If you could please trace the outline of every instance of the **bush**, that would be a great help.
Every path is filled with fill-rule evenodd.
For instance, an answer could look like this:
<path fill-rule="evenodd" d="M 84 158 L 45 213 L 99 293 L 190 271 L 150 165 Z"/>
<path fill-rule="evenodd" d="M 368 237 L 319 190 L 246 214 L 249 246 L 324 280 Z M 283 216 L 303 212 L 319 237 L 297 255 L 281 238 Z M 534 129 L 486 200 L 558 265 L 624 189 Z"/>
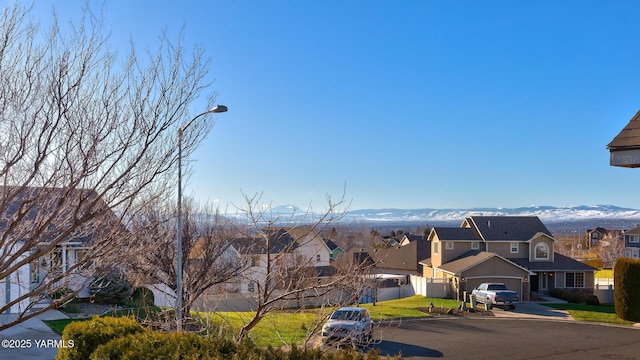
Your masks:
<path fill-rule="evenodd" d="M 74 341 L 74 347 L 70 348 L 61 348 L 56 357 L 57 360 L 86 360 L 98 346 L 105 344 L 118 337 L 125 336 L 129 334 L 141 333 L 147 331 L 132 318 L 122 317 L 117 318 L 107 317 L 101 318 L 96 316 L 92 320 L 71 323 L 66 326 L 62 334 L 62 339 L 66 342 L 70 340 Z"/>
<path fill-rule="evenodd" d="M 614 272 L 614 302 L 616 314 L 620 319 L 631 321 L 640 321 L 640 280 L 640 260 L 625 258 L 619 258 L 616 262 Z"/>
<path fill-rule="evenodd" d="M 584 298 L 582 294 L 574 292 L 568 292 L 567 295 L 568 293 L 567 299 L 568 303 L 579 304 L 583 303 L 584 302 Z"/>
<path fill-rule="evenodd" d="M 555 289 L 550 290 L 550 296 L 551 296 L 558 299 L 562 299 L 562 297 L 564 293 L 564 291 L 558 288 L 553 288 Z"/>
<path fill-rule="evenodd" d="M 598 297 L 595 295 L 591 295 L 587 297 L 586 302 L 587 305 L 599 306 L 600 305 Z"/>
<path fill-rule="evenodd" d="M 379 351 L 371 351 L 365 354 L 350 348 L 324 354 L 321 349 L 292 347 L 290 351 L 269 347 L 265 349 L 255 347 L 251 345 L 239 345 L 232 341 L 211 337 L 201 336 L 194 333 L 182 332 L 147 332 L 143 333 L 132 334 L 113 340 L 106 344 L 98 347 L 91 355 L 90 359 L 95 360 L 140 359 L 213 359 L 248 360 L 379 360 Z M 400 359 L 400 355 L 393 357 L 387 356 L 387 359 Z"/>
<path fill-rule="evenodd" d="M 210 337 L 205 337 L 194 333 L 184 332 L 145 332 L 125 336 L 115 339 L 104 345 L 99 346 L 91 355 L 91 359 L 96 360 L 126 359 L 135 358 L 143 359 L 147 358 L 152 359 L 211 359 L 216 358 L 230 359 L 237 351 L 237 345 L 229 340 L 221 340 Z"/>
<path fill-rule="evenodd" d="M 121 304 L 131 295 L 131 283 L 121 274 L 114 274 L 116 273 L 96 277 L 88 287 L 91 295 L 103 302 L 108 302 L 117 304 Z"/>
<path fill-rule="evenodd" d="M 130 299 L 125 302 L 125 305 L 129 307 L 137 307 L 154 306 L 154 296 L 152 291 L 144 287 L 140 287 L 135 289 Z"/>

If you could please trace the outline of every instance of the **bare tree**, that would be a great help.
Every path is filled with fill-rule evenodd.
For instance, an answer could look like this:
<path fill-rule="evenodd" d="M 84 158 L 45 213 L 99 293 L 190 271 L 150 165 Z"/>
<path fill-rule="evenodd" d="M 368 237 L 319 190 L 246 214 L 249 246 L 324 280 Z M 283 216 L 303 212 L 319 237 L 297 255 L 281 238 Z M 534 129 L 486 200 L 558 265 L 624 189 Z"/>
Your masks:
<path fill-rule="evenodd" d="M 69 279 L 113 264 L 127 244 L 129 223 L 148 202 L 155 204 L 172 194 L 165 189 L 173 189 L 177 156 L 177 129 L 189 119 L 190 106 L 209 85 L 206 80 L 210 63 L 199 48 L 188 57 L 180 40 L 173 44 L 165 36 L 161 38 L 157 50 L 140 57 L 132 43 L 128 57 L 121 59 L 112 51 L 102 25 L 102 19 L 85 8 L 82 18 L 63 31 L 56 18 L 48 32 L 40 32 L 38 25 L 30 20 L 29 10 L 17 3 L 0 14 L 0 187 L 0 280 L 11 284 L 11 293 L 0 300 L 0 312 L 18 312 L 17 320 L 0 325 L 2 329 L 41 313 L 47 308 L 35 310 L 34 304 L 46 295 L 64 287 L 79 288 Z M 212 119 L 204 116 L 183 138 L 183 150 L 187 156 L 211 129 Z M 65 258 L 65 245 L 83 244 L 85 254 L 70 265 L 59 260 Z M 30 265 L 48 268 L 46 274 L 30 279 L 25 271 Z M 206 106 L 212 107 L 215 99 L 209 95 Z M 75 295 L 75 291 L 58 301 L 65 301 Z"/>
<path fill-rule="evenodd" d="M 344 204 L 344 200 L 334 202 L 327 196 L 327 206 L 323 213 L 311 221 L 312 216 L 310 211 L 301 214 L 295 213 L 283 218 L 271 212 L 260 203 L 260 196 L 249 197 L 245 195 L 246 207 L 241 209 L 249 220 L 250 224 L 244 245 L 235 243 L 240 253 L 246 257 L 259 255 L 258 262 L 252 261 L 254 266 L 243 272 L 243 281 L 250 281 L 255 290 L 256 307 L 251 318 L 246 321 L 237 335 L 238 342 L 243 342 L 249 333 L 268 313 L 286 308 L 301 309 L 307 306 L 311 306 L 321 309 L 326 316 L 336 305 L 357 302 L 367 279 L 371 264 L 355 263 L 346 257 L 339 261 L 332 262 L 331 266 L 319 266 L 316 247 L 319 241 L 324 241 L 319 236 L 327 226 L 342 216 L 346 210 L 340 210 L 340 206 Z M 325 316 L 320 316 L 309 329 L 306 343 L 316 331 Z"/>
<path fill-rule="evenodd" d="M 612 237 L 611 239 L 602 241 L 597 245 L 593 248 L 593 252 L 597 254 L 602 261 L 605 268 L 613 268 L 617 259 L 624 255 L 625 245 L 624 239 L 621 237 Z"/>
<path fill-rule="evenodd" d="M 183 260 L 182 312 L 185 319 L 196 300 L 214 286 L 228 283 L 238 276 L 242 269 L 243 264 L 238 253 L 231 245 L 235 231 L 230 222 L 209 206 L 199 206 L 188 200 L 183 207 L 183 231 L 182 254 Z M 127 268 L 130 277 L 138 284 L 162 284 L 171 289 L 177 289 L 176 262 L 176 212 L 174 206 L 166 209 L 152 209 L 136 219 L 132 234 L 134 240 L 128 253 Z"/>

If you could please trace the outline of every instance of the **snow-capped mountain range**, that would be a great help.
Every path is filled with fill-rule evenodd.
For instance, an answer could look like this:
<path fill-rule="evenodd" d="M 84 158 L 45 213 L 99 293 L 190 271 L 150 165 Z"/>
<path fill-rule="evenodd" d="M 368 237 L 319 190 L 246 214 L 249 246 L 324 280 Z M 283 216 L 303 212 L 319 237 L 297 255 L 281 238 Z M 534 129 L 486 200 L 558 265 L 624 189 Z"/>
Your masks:
<path fill-rule="evenodd" d="M 556 222 L 579 221 L 592 219 L 627 220 L 640 220 L 640 210 L 609 205 L 582 205 L 561 207 L 545 206 L 536 206 L 511 208 L 434 209 L 430 208 L 416 209 L 371 209 L 351 210 L 339 221 L 344 222 L 358 221 L 375 222 L 447 222 L 460 221 L 469 216 L 537 216 L 545 222 Z M 303 214 L 314 216 L 306 211 L 293 205 L 271 207 L 269 212 L 282 218 L 287 217 L 300 218 Z"/>

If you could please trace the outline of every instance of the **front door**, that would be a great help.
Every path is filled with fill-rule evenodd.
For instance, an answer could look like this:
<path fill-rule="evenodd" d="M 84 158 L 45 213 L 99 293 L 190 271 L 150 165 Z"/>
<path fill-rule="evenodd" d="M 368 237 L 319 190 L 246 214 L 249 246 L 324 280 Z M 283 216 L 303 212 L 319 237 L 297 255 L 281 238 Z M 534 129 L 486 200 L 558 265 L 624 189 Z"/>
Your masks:
<path fill-rule="evenodd" d="M 546 272 L 542 272 L 539 277 L 540 285 L 540 291 L 546 291 L 548 290 L 548 286 L 549 274 Z"/>

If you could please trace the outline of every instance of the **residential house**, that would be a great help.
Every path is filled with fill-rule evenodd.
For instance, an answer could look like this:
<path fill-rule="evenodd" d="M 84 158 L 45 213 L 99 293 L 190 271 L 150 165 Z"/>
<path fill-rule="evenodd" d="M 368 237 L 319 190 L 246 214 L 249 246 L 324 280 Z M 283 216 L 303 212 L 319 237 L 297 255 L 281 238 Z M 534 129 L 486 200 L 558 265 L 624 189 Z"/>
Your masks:
<path fill-rule="evenodd" d="M 610 165 L 624 167 L 633 168 L 640 167 L 640 112 L 639 110 L 629 122 L 611 142 L 607 146 L 610 152 Z"/>
<path fill-rule="evenodd" d="M 589 241 L 591 247 L 599 244 L 603 241 L 616 241 L 620 237 L 623 230 L 612 230 L 606 229 L 602 227 L 597 227 L 594 229 L 586 229 L 586 236 Z"/>
<path fill-rule="evenodd" d="M 115 215 L 94 191 L 79 189 L 72 190 L 57 188 L 34 188 L 0 187 L 4 206 L 1 210 L 3 219 L 0 223 L 0 231 L 7 239 L 2 250 L 3 258 L 0 262 L 10 261 L 11 257 L 20 254 L 13 262 L 16 263 L 34 255 L 38 257 L 24 265 L 2 280 L 6 285 L 0 285 L 0 304 L 6 304 L 30 293 L 49 295 L 44 292 L 45 285 L 52 284 L 71 288 L 80 291 L 78 297 L 89 297 L 88 284 L 93 275 L 82 270 L 73 268 L 81 261 L 96 239 L 108 234 L 122 225 Z M 27 298 L 6 310 L 10 312 L 20 312 L 33 305 L 31 299 Z M 48 298 L 32 308 L 40 308 L 49 304 Z"/>
<path fill-rule="evenodd" d="M 409 234 L 403 234 L 400 240 L 399 244 L 400 246 L 404 246 L 415 241 L 421 241 L 426 239 L 426 237 L 425 236 L 408 233 Z"/>
<path fill-rule="evenodd" d="M 331 240 L 327 239 L 323 239 L 329 249 L 330 250 L 329 255 L 330 260 L 336 260 L 342 258 L 343 254 L 344 254 L 344 250 Z"/>
<path fill-rule="evenodd" d="M 634 228 L 623 233 L 624 241 L 624 255 L 625 257 L 637 259 L 640 258 L 640 225 Z"/>
<path fill-rule="evenodd" d="M 268 230 L 267 235 L 269 239 L 269 249 L 267 250 L 265 239 L 257 238 L 240 238 L 232 240 L 231 245 L 238 251 L 247 267 L 241 277 L 240 293 L 253 293 L 258 291 L 258 284 L 264 284 L 267 274 L 267 263 L 268 253 L 271 259 L 277 258 L 278 265 L 286 267 L 299 266 L 304 266 L 314 271 L 319 278 L 330 276 L 335 272 L 329 262 L 341 251 L 336 245 L 332 251 L 329 244 L 313 229 L 300 227 L 291 229 L 275 228 Z"/>
<path fill-rule="evenodd" d="M 445 227 L 433 227 L 428 238 L 431 242 L 431 256 L 420 261 L 424 277 L 450 279 L 458 298 L 464 291 L 470 292 L 482 282 L 503 282 L 511 289 L 518 292 L 522 300 L 528 301 L 530 292 L 546 292 L 554 288 L 583 289 L 593 289 L 595 269 L 553 251 L 555 239 L 546 227 L 537 217 L 517 216 L 472 216 L 464 220 L 459 228 Z"/>

